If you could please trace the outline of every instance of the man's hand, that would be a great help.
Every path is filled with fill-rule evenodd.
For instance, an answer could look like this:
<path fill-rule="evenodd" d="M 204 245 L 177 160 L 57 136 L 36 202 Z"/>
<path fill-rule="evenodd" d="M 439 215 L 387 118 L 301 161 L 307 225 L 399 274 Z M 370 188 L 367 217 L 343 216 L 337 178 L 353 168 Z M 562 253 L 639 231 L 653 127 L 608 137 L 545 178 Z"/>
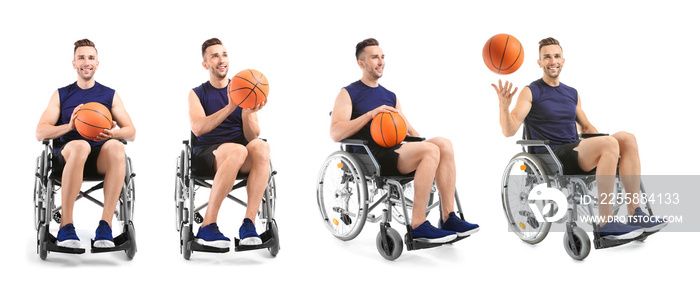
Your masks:
<path fill-rule="evenodd" d="M 81 108 L 84 104 L 80 104 L 74 108 L 74 110 L 72 113 L 71 118 L 69 122 L 69 127 L 71 131 L 74 130 L 75 130 L 75 120 L 77 116 L 77 113 Z"/>
<path fill-rule="evenodd" d="M 496 92 L 499 99 L 499 105 L 508 109 L 512 101 L 513 96 L 514 96 L 518 89 L 517 87 L 511 91 L 513 84 L 506 81 L 504 86 L 499 78 L 498 86 L 492 84 Z"/>

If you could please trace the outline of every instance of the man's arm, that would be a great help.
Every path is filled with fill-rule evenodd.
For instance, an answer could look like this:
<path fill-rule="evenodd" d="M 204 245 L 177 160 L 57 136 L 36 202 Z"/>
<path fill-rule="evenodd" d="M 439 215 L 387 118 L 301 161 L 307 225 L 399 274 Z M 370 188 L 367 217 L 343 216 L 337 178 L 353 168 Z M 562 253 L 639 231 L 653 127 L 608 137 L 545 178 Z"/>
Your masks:
<path fill-rule="evenodd" d="M 349 94 L 346 89 L 342 89 L 336 98 L 331 118 L 330 134 L 331 138 L 334 142 L 338 142 L 351 136 L 357 132 L 369 122 L 380 112 L 397 112 L 397 110 L 389 106 L 383 105 L 370 111 L 355 119 L 351 120 L 352 112 L 352 103 Z"/>
<path fill-rule="evenodd" d="M 589 133 L 598 133 L 597 129 L 590 123 L 582 108 L 580 94 L 578 97 L 578 101 L 576 107 L 576 121 L 577 123 L 580 127 L 580 133 L 584 134 Z"/>
<path fill-rule="evenodd" d="M 58 126 L 55 125 L 60 117 L 60 103 L 58 90 L 56 90 L 51 97 L 47 107 L 41 117 L 37 126 L 35 134 L 37 140 L 40 141 L 46 139 L 54 139 L 64 135 L 75 128 L 74 124 L 75 114 L 80 107 L 80 106 L 75 108 L 69 123 Z"/>
<path fill-rule="evenodd" d="M 506 82 L 504 87 L 500 80 L 499 81 L 498 88 L 495 84 L 491 84 L 495 89 L 499 99 L 499 121 L 502 128 L 502 133 L 507 137 L 513 136 L 518 130 L 532 107 L 532 93 L 528 87 L 525 87 L 520 94 L 513 110 L 509 112 L 509 107 L 512 101 L 512 98 L 517 91 L 517 87 L 511 91 L 512 83 Z"/>
<path fill-rule="evenodd" d="M 249 142 L 259 137 L 261 131 L 259 125 L 258 121 L 257 112 L 265 106 L 266 102 L 259 104 L 253 109 L 242 109 L 242 125 L 244 136 Z"/>
<path fill-rule="evenodd" d="M 189 113 L 191 125 L 191 129 L 195 136 L 200 136 L 211 131 L 221 124 L 235 109 L 236 105 L 229 101 L 229 103 L 223 108 L 207 117 L 198 97 L 195 92 L 191 90 L 188 98 L 189 108 Z"/>
<path fill-rule="evenodd" d="M 403 117 L 406 124 L 407 132 L 407 136 L 418 137 L 421 135 L 412 127 L 405 115 L 403 113 L 399 102 L 397 98 L 397 104 L 396 108 L 399 114 Z"/>
<path fill-rule="evenodd" d="M 111 139 L 121 139 L 129 141 L 134 141 L 136 131 L 129 114 L 127 112 L 119 95 L 115 91 L 112 104 L 111 112 L 114 124 L 119 125 L 115 130 L 115 126 L 110 130 L 106 130 L 98 135 L 96 139 L 97 141 L 101 141 Z"/>

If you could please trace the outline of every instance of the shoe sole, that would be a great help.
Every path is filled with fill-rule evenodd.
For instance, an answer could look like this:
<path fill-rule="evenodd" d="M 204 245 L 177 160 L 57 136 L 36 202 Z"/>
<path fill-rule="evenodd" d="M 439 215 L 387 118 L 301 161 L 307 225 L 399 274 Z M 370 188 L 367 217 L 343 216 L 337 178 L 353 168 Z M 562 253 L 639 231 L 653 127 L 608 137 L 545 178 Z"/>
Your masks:
<path fill-rule="evenodd" d="M 614 240 L 620 240 L 633 239 L 643 234 L 645 230 L 641 229 L 637 229 L 628 233 L 620 235 L 612 235 L 602 236 L 601 238 L 609 239 Z"/>
<path fill-rule="evenodd" d="M 261 245 L 262 243 L 262 242 L 261 238 L 257 237 L 247 237 L 249 238 L 242 239 L 239 243 L 239 245 L 250 246 Z"/>
<path fill-rule="evenodd" d="M 206 246 L 218 248 L 229 248 L 230 246 L 230 241 L 221 240 L 213 241 L 208 241 L 201 239 L 195 239 L 195 243 L 196 242 L 201 245 Z"/>
<path fill-rule="evenodd" d="M 81 248 L 81 242 L 78 240 L 65 240 L 63 241 L 59 241 L 57 242 L 57 246 L 61 247 L 72 248 Z"/>
<path fill-rule="evenodd" d="M 457 236 L 460 237 L 469 236 L 479 231 L 480 228 L 476 228 L 471 230 L 463 232 L 457 232 Z"/>
<path fill-rule="evenodd" d="M 93 245 L 94 247 L 99 248 L 110 248 L 115 247 L 115 245 L 113 241 L 105 240 L 98 240 L 93 243 Z"/>
<path fill-rule="evenodd" d="M 659 224 L 655 226 L 645 228 L 643 227 L 644 232 L 654 232 L 659 230 L 663 228 L 669 224 L 665 222 L 666 223 Z"/>
<path fill-rule="evenodd" d="M 444 237 L 438 238 L 429 239 L 431 238 L 414 238 L 414 241 L 416 241 L 428 243 L 446 243 L 456 239 L 459 236 L 457 234 L 453 234 Z"/>

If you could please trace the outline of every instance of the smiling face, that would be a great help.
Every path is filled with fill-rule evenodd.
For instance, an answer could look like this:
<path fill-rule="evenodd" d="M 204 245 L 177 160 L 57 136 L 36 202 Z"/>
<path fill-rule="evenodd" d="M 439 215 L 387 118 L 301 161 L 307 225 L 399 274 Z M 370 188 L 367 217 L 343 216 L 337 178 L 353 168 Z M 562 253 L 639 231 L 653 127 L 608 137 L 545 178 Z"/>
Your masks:
<path fill-rule="evenodd" d="M 362 68 L 364 77 L 369 77 L 375 80 L 381 78 L 385 64 L 384 58 L 384 54 L 382 50 L 379 46 L 368 46 L 364 48 L 364 49 L 362 54 L 358 60 L 358 65 Z"/>
<path fill-rule="evenodd" d="M 557 79 L 563 67 L 565 60 L 563 57 L 563 52 L 561 46 L 557 45 L 545 45 L 540 50 L 540 57 L 538 60 L 538 65 L 543 69 L 545 76 L 553 79 Z"/>
<path fill-rule="evenodd" d="M 78 77 L 86 81 L 92 80 L 97 69 L 99 65 L 99 61 L 97 59 L 97 52 L 94 47 L 86 46 L 81 46 L 76 49 L 74 55 L 74 59 L 72 62 L 74 68 L 77 71 Z"/>
<path fill-rule="evenodd" d="M 220 79 L 226 78 L 229 62 L 227 53 L 226 48 L 222 45 L 218 44 L 207 47 L 204 56 L 204 60 L 202 64 L 210 73 L 211 76 Z"/>

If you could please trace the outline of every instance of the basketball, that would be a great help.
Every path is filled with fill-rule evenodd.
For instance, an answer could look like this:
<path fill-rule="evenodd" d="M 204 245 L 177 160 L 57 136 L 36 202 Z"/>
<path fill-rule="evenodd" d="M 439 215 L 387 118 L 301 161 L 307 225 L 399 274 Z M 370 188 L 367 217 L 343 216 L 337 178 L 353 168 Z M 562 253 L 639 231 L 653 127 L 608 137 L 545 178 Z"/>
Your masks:
<path fill-rule="evenodd" d="M 76 114 L 76 118 L 74 122 L 76 129 L 80 135 L 89 140 L 95 140 L 98 135 L 106 129 L 111 129 L 113 123 L 110 111 L 102 104 L 95 102 L 91 102 L 83 105 Z"/>
<path fill-rule="evenodd" d="M 382 147 L 392 147 L 401 143 L 405 139 L 407 131 L 406 124 L 402 116 L 394 112 L 388 113 L 384 112 L 376 115 L 372 121 L 370 129 L 373 140 Z"/>
<path fill-rule="evenodd" d="M 485 45 L 482 53 L 483 59 L 486 65 L 492 72 L 503 75 L 511 74 L 519 69 L 523 62 L 524 56 L 524 52 L 521 43 L 514 36 L 507 34 L 499 34 L 490 38 Z"/>
<path fill-rule="evenodd" d="M 267 78 L 259 71 L 252 69 L 246 69 L 236 74 L 231 80 L 228 87 L 228 95 L 231 101 L 243 109 L 252 109 L 267 100 L 269 89 L 269 84 Z"/>

